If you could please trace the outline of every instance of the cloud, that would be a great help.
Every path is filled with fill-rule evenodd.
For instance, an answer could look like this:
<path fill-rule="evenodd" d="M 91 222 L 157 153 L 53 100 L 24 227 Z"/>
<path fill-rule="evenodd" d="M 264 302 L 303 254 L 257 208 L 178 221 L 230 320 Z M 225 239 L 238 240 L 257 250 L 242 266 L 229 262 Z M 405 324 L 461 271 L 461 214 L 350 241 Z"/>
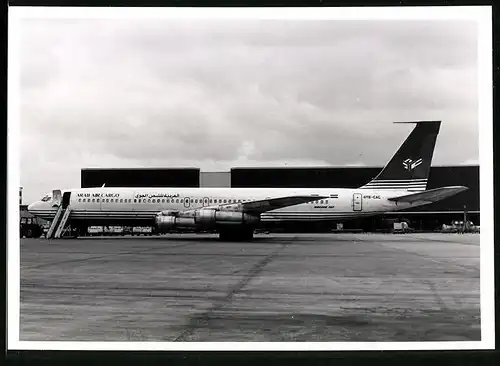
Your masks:
<path fill-rule="evenodd" d="M 79 185 L 81 167 L 196 166 L 206 170 L 248 164 L 263 166 L 360 164 L 381 166 L 391 157 L 410 130 L 390 123 L 397 120 L 442 119 L 443 123 L 434 158 L 434 164 L 455 164 L 478 157 L 477 94 L 477 33 L 475 23 L 450 21 L 379 22 L 369 21 L 310 21 L 126 20 L 23 20 L 21 43 L 21 124 L 22 144 L 21 174 L 27 200 L 33 200 L 46 191 L 64 184 Z"/>

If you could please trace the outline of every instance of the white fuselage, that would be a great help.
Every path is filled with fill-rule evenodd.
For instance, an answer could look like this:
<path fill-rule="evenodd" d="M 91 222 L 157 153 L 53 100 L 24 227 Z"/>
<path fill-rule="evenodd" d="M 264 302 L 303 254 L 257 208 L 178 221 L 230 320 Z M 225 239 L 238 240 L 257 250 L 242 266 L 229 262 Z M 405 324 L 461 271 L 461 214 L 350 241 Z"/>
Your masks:
<path fill-rule="evenodd" d="M 87 221 L 92 224 L 126 225 L 132 222 L 154 222 L 155 217 L 160 211 L 169 210 L 185 211 L 205 207 L 216 207 L 223 204 L 263 200 L 271 198 L 300 195 L 317 195 L 324 198 L 311 202 L 268 211 L 260 215 L 261 222 L 282 221 L 296 221 L 343 220 L 363 216 L 369 216 L 410 207 L 410 205 L 387 200 L 387 198 L 409 194 L 409 191 L 332 188 L 310 189 L 296 188 L 84 188 L 82 189 L 72 189 L 69 203 L 71 210 L 69 220 L 74 221 Z M 38 201 L 30 206 L 30 212 L 44 219 L 53 220 L 58 207 L 54 206 L 51 201 L 45 202 Z"/>

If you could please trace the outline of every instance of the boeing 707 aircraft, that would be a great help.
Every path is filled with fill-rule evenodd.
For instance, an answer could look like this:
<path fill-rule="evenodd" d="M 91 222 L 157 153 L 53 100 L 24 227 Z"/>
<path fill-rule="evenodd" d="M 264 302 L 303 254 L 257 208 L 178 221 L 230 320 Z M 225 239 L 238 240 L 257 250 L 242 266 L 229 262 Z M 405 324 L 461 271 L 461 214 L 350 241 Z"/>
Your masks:
<path fill-rule="evenodd" d="M 249 240 L 253 238 L 254 231 L 261 223 L 268 222 L 333 220 L 341 221 L 362 216 L 371 216 L 427 204 L 438 201 L 468 189 L 462 186 L 453 186 L 426 190 L 433 153 L 441 121 L 402 122 L 415 123 L 415 127 L 396 153 L 378 175 L 368 183 L 358 188 L 307 189 L 271 188 L 114 188 L 108 187 L 55 190 L 27 207 L 30 213 L 53 222 L 46 236 L 59 238 L 65 227 L 69 225 L 82 231 L 93 225 L 114 226 L 154 226 L 158 233 L 168 232 L 172 230 L 216 230 L 222 240 Z"/>

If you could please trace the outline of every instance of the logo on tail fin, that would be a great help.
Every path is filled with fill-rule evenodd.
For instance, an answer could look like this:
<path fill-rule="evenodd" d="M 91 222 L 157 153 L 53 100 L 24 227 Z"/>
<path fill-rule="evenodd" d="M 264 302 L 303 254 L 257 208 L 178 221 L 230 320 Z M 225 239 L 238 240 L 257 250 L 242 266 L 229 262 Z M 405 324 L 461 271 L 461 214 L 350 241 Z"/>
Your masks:
<path fill-rule="evenodd" d="M 423 160 L 421 157 L 420 159 L 413 161 L 414 160 L 407 158 L 409 159 L 404 160 L 403 162 L 403 166 L 409 171 L 410 171 L 414 169 L 421 164 L 422 164 Z"/>

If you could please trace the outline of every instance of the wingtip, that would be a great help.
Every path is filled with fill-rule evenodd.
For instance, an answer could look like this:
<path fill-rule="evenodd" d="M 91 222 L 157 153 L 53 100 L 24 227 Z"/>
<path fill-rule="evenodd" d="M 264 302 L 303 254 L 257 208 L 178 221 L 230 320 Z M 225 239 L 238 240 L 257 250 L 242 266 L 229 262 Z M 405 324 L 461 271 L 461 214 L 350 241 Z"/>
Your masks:
<path fill-rule="evenodd" d="M 452 186 L 448 188 L 455 189 L 460 192 L 463 191 L 469 190 L 469 187 L 463 186 Z"/>

